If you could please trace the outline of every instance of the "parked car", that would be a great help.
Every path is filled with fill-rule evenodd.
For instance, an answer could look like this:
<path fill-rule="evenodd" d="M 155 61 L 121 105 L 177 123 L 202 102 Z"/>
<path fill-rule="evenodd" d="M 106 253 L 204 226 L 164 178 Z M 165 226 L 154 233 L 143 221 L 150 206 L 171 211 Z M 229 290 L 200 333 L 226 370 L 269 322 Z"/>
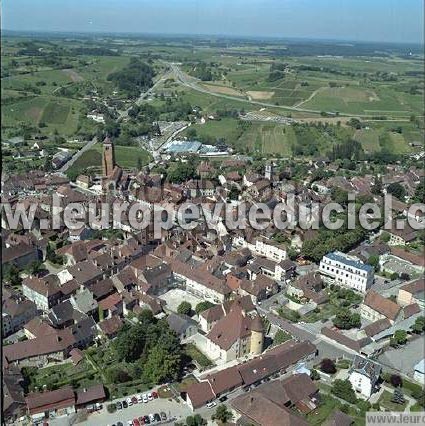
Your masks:
<path fill-rule="evenodd" d="M 153 398 L 156 399 L 159 397 L 158 393 L 155 391 L 153 391 L 152 394 Z"/>
<path fill-rule="evenodd" d="M 165 412 L 161 412 L 160 415 L 162 420 L 164 421 L 168 418 L 167 417 Z"/>
<path fill-rule="evenodd" d="M 146 403 L 148 402 L 148 398 L 147 394 L 143 394 L 142 399 L 143 397 L 143 402 Z"/>
<path fill-rule="evenodd" d="M 137 404 L 138 402 L 138 400 L 136 396 L 133 396 L 131 399 L 131 400 L 133 404 Z"/>
<path fill-rule="evenodd" d="M 140 416 L 138 419 L 140 424 L 143 425 L 145 424 L 144 416 Z"/>
<path fill-rule="evenodd" d="M 154 400 L 153 399 L 152 393 L 148 393 L 148 400 L 150 401 Z"/>
<path fill-rule="evenodd" d="M 116 404 L 117 410 L 119 410 L 123 409 L 123 405 L 121 401 L 118 401 Z"/>
<path fill-rule="evenodd" d="M 137 397 L 137 399 L 139 403 L 142 402 L 143 402 L 143 395 L 141 394 L 140 393 Z"/>
<path fill-rule="evenodd" d="M 155 421 L 160 422 L 161 420 L 161 418 L 159 414 L 157 413 L 155 413 L 154 416 Z"/>
<path fill-rule="evenodd" d="M 227 400 L 227 396 L 223 396 L 218 399 L 220 400 L 218 401 L 223 402 Z"/>
<path fill-rule="evenodd" d="M 133 426 L 140 426 L 139 420 L 136 418 L 134 419 L 133 420 Z"/>
<path fill-rule="evenodd" d="M 215 402 L 211 402 L 207 404 L 207 408 L 210 408 L 208 409 L 215 407 L 217 404 Z"/>
<path fill-rule="evenodd" d="M 127 401 L 123 400 L 125 401 L 122 401 L 123 408 L 127 408 L 128 406 L 128 405 Z"/>
<path fill-rule="evenodd" d="M 128 406 L 132 406 L 133 404 L 132 400 L 129 396 L 126 400 L 126 401 L 128 405 Z"/>
<path fill-rule="evenodd" d="M 124 426 L 122 422 L 117 422 L 117 426 Z"/>
<path fill-rule="evenodd" d="M 145 424 L 150 424 L 150 420 L 149 416 L 145 415 L 143 419 L 144 419 Z"/>
<path fill-rule="evenodd" d="M 155 420 L 154 414 L 149 414 L 149 418 L 151 422 L 154 422 Z"/>

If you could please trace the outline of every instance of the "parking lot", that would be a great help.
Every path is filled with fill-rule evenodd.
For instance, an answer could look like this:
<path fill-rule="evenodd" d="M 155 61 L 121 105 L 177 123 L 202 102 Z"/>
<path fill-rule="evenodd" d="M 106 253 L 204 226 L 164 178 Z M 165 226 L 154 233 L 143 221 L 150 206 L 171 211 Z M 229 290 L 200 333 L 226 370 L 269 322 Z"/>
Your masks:
<path fill-rule="evenodd" d="M 92 426 L 105 425 L 109 425 L 111 426 L 120 422 L 125 426 L 128 426 L 128 422 L 133 420 L 133 419 L 152 414 L 164 412 L 167 416 L 167 420 L 163 422 L 155 422 L 150 424 L 154 425 L 156 424 L 167 423 L 171 420 L 178 422 L 183 420 L 192 413 L 190 409 L 185 403 L 167 399 L 159 398 L 145 403 L 141 402 L 109 414 L 106 408 L 109 402 L 105 402 L 102 410 L 98 412 L 90 414 L 87 420 L 80 424 Z M 124 398 L 114 401 L 115 402 L 122 401 Z"/>

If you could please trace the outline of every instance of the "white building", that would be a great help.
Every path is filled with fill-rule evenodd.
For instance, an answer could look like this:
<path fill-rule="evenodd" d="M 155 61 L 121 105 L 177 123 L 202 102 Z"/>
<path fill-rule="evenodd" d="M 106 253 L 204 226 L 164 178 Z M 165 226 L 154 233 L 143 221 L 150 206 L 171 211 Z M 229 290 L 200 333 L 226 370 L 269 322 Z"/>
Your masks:
<path fill-rule="evenodd" d="M 262 237 L 256 239 L 254 243 L 250 243 L 241 236 L 235 236 L 233 239 L 233 245 L 236 247 L 240 247 L 247 248 L 251 251 L 258 255 L 266 257 L 268 259 L 278 262 L 280 262 L 287 259 L 286 247 L 283 245 Z"/>
<path fill-rule="evenodd" d="M 105 120 L 103 114 L 101 114 L 94 112 L 90 112 L 92 113 L 87 114 L 87 118 L 94 120 L 96 122 L 101 123 L 105 123 Z"/>
<path fill-rule="evenodd" d="M 370 360 L 359 356 L 356 356 L 354 360 L 353 365 L 350 371 L 349 380 L 354 390 L 359 393 L 366 398 L 369 398 L 376 389 L 376 384 L 379 378 L 381 370 L 381 367 L 377 364 Z"/>
<path fill-rule="evenodd" d="M 372 266 L 365 264 L 355 257 L 336 251 L 326 255 L 321 259 L 319 270 L 326 282 L 349 288 L 364 293 L 370 288 L 374 280 L 374 270 Z"/>

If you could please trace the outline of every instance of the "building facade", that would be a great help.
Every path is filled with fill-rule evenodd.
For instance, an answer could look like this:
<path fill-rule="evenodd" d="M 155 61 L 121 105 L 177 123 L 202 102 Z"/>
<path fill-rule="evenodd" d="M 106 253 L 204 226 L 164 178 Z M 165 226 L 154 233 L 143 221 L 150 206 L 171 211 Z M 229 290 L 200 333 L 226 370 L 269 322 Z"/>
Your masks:
<path fill-rule="evenodd" d="M 365 264 L 355 257 L 339 252 L 331 252 L 323 257 L 320 263 L 319 270 L 321 274 L 326 282 L 349 288 L 364 293 L 370 288 L 374 280 L 374 271 L 372 266 Z"/>

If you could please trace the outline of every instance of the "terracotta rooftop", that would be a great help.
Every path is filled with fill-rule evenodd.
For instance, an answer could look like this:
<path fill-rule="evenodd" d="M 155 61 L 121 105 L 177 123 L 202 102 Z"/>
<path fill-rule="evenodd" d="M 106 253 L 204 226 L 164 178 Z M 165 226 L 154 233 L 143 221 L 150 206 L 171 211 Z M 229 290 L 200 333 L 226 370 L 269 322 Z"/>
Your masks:
<path fill-rule="evenodd" d="M 390 320 L 395 320 L 398 315 L 400 311 L 400 306 L 396 303 L 382 296 L 378 293 L 370 289 L 366 295 L 363 303 L 367 306 L 379 313 L 383 315 Z"/>

